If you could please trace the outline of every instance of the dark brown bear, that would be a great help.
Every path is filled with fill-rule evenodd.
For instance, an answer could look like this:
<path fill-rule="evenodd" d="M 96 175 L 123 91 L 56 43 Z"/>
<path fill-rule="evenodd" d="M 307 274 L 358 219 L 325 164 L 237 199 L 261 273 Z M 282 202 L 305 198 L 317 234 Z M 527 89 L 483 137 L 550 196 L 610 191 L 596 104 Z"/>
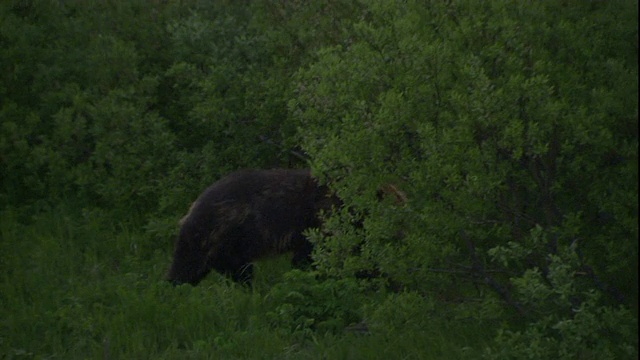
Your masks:
<path fill-rule="evenodd" d="M 294 170 L 276 169 L 271 170 L 246 170 L 234 172 L 218 181 L 205 190 L 192 205 L 188 213 L 181 221 L 181 229 L 175 245 L 173 262 L 168 273 L 168 280 L 176 284 L 189 283 L 195 285 L 205 277 L 212 269 L 229 276 L 236 281 L 246 283 L 252 281 L 252 262 L 270 255 L 293 252 L 293 264 L 298 265 L 309 261 L 312 246 L 302 233 L 306 228 L 320 227 L 319 210 L 329 211 L 337 203 L 324 186 L 319 186 L 308 170 Z"/>

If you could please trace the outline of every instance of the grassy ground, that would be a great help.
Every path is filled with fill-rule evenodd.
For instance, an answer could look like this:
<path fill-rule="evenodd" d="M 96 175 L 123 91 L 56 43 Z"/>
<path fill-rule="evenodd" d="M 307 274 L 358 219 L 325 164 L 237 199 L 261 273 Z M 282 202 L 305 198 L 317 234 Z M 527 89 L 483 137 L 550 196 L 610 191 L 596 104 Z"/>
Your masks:
<path fill-rule="evenodd" d="M 133 230 L 133 226 L 108 224 L 103 213 L 86 211 L 82 215 L 59 209 L 46 211 L 36 217 L 24 217 L 18 211 L 4 210 L 0 218 L 0 358 L 83 358 L 123 359 L 143 358 L 166 359 L 319 359 L 382 359 L 393 358 L 416 359 L 438 359 L 473 358 L 474 349 L 480 349 L 493 333 L 472 322 L 453 322 L 442 317 L 421 313 L 421 307 L 396 308 L 393 304 L 371 313 L 379 320 L 362 332 L 355 326 L 339 327 L 337 331 L 322 331 L 292 328 L 279 318 L 283 309 L 271 289 L 280 284 L 289 267 L 286 259 L 280 258 L 258 263 L 256 284 L 253 289 L 237 286 L 212 273 L 198 287 L 186 286 L 172 287 L 162 279 L 170 261 L 171 240 L 153 239 L 142 230 Z M 385 295 L 371 294 L 370 304 L 384 303 Z"/>

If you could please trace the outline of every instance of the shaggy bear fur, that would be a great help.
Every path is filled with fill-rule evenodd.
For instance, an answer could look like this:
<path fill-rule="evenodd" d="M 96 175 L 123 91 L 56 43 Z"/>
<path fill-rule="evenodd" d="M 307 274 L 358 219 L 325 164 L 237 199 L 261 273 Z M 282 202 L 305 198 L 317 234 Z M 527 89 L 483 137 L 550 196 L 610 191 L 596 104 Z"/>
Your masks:
<path fill-rule="evenodd" d="M 293 252 L 293 262 L 296 266 L 308 261 L 313 247 L 302 234 L 305 229 L 320 226 L 319 211 L 328 211 L 338 203 L 325 187 L 321 186 L 312 178 L 309 170 L 295 170 L 276 169 L 272 170 L 246 170 L 235 172 L 219 180 L 204 191 L 193 204 L 188 213 L 181 221 L 181 229 L 175 245 L 173 262 L 166 278 L 175 284 L 188 283 L 195 285 L 213 269 L 230 277 L 237 282 L 250 283 L 252 276 L 252 262 L 270 255 Z"/>

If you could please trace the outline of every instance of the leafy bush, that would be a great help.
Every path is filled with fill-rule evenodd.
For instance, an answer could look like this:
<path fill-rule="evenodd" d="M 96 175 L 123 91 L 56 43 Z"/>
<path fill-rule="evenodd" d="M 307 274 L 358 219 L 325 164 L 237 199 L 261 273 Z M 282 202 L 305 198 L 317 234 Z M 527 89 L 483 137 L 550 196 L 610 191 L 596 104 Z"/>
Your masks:
<path fill-rule="evenodd" d="M 337 333 L 343 331 L 346 326 L 357 322 L 361 319 L 360 310 L 364 301 L 363 295 L 356 281 L 352 279 L 327 279 L 320 282 L 313 272 L 305 272 L 298 270 L 293 270 L 285 274 L 284 281 L 274 286 L 269 292 L 267 299 L 276 306 L 267 313 L 267 317 L 274 327 L 299 334 L 304 337 L 311 336 L 315 332 L 322 335 L 328 332 Z"/>
<path fill-rule="evenodd" d="M 329 274 L 355 274 L 372 269 L 401 283 L 404 288 L 458 303 L 478 296 L 487 307 L 498 297 L 508 309 L 504 316 L 522 317 L 536 325 L 537 311 L 555 313 L 557 324 L 573 320 L 565 304 L 559 307 L 560 298 L 575 297 L 573 307 L 587 306 L 594 315 L 606 313 L 619 320 L 618 306 L 637 310 L 637 69 L 633 55 L 637 20 L 630 15 L 637 5 L 626 2 L 589 4 L 539 3 L 534 5 L 498 1 L 395 5 L 387 2 L 372 2 L 366 17 L 354 21 L 349 46 L 340 44 L 319 50 L 317 61 L 297 73 L 297 95 L 288 106 L 301 125 L 300 140 L 313 159 L 315 173 L 329 182 L 353 213 L 364 215 L 364 220 L 354 224 L 341 213 L 325 224 L 324 236 L 317 237 L 319 269 Z M 380 200 L 380 190 L 390 184 L 407 195 L 402 204 Z M 638 345 L 626 337 L 619 339 L 622 347 Z M 574 340 L 563 340 L 556 350 L 558 354 Z M 505 253 L 505 244 L 511 244 L 503 262 L 492 257 Z M 600 335 L 611 331 L 605 326 L 593 330 Z M 543 303 L 536 297 L 548 294 Z"/>
<path fill-rule="evenodd" d="M 629 309 L 620 305 L 603 305 L 602 292 L 592 288 L 582 260 L 578 251 L 578 244 L 574 243 L 569 246 L 559 248 L 556 253 L 547 254 L 548 268 L 542 269 L 536 267 L 525 270 L 523 275 L 509 279 L 514 287 L 514 296 L 513 300 L 528 310 L 524 315 L 529 319 L 525 329 L 503 329 L 498 333 L 496 346 L 486 351 L 486 357 L 499 359 L 510 358 L 613 359 L 637 357 L 637 322 Z M 547 242 L 543 231 L 539 227 L 532 231 L 530 241 L 525 248 L 515 243 L 497 247 L 488 252 L 498 261 L 522 261 L 533 253 L 544 252 L 543 248 Z"/>

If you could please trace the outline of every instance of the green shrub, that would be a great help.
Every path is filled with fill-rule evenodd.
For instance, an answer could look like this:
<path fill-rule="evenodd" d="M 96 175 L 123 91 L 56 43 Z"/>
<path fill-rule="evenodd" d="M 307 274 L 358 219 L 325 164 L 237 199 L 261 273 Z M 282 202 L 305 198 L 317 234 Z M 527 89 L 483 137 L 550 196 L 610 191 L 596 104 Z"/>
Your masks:
<path fill-rule="evenodd" d="M 274 286 L 267 295 L 267 300 L 272 304 L 273 308 L 267 312 L 267 317 L 274 327 L 306 337 L 314 333 L 322 335 L 326 333 L 341 333 L 347 325 L 358 322 L 361 318 L 360 310 L 364 301 L 364 296 L 357 282 L 352 279 L 332 279 L 318 280 L 315 273 L 293 270 L 285 274 L 284 280 Z"/>

